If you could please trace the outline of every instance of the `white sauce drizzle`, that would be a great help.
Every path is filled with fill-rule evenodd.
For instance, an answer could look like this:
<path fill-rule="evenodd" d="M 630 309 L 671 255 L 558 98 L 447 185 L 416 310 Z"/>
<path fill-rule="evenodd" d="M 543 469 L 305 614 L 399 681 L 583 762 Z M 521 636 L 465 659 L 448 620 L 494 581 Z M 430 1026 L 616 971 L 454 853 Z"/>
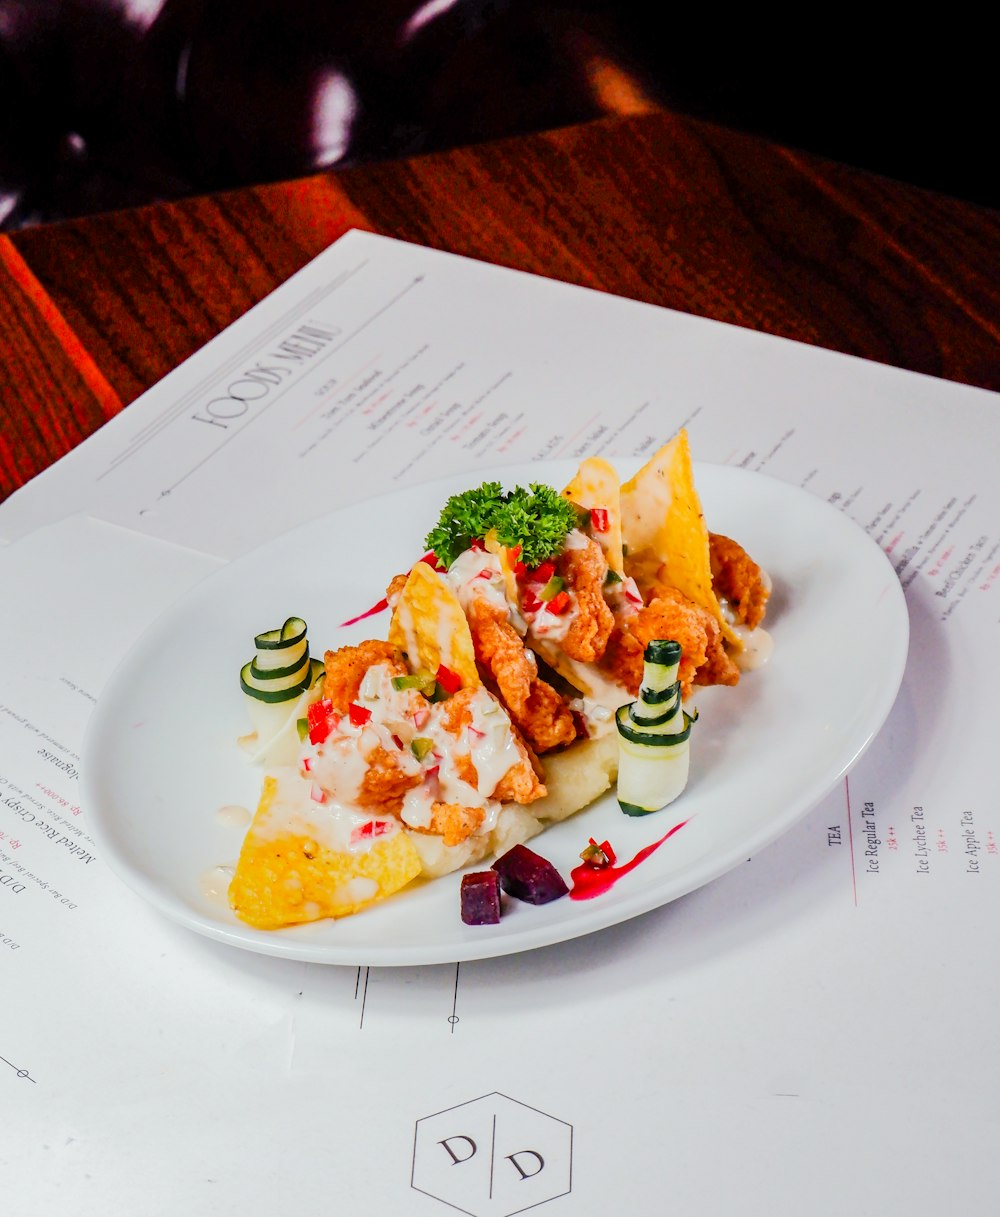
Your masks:
<path fill-rule="evenodd" d="M 228 804 L 218 808 L 215 814 L 218 822 L 224 825 L 237 828 L 246 828 L 252 820 L 252 813 L 250 809 L 242 805 Z"/>

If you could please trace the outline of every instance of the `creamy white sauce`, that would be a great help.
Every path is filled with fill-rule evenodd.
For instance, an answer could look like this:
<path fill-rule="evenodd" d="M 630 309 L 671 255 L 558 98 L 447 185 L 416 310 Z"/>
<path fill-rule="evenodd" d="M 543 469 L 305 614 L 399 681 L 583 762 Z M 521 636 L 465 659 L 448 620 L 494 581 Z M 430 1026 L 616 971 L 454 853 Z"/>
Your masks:
<path fill-rule="evenodd" d="M 773 639 L 769 632 L 761 626 L 751 629 L 740 622 L 728 599 L 720 597 L 719 602 L 722 615 L 741 645 L 740 649 L 733 652 L 731 657 L 738 668 L 742 671 L 751 671 L 762 667 L 770 658 L 774 649 Z M 761 568 L 760 576 L 762 584 L 769 593 L 772 589 L 772 582 L 768 573 Z"/>
<path fill-rule="evenodd" d="M 217 821 L 224 825 L 239 828 L 247 828 L 252 818 L 252 813 L 250 809 L 242 805 L 228 804 L 218 808 L 215 813 Z"/>
<path fill-rule="evenodd" d="M 631 576 L 621 581 L 604 587 L 603 592 L 605 601 L 620 624 L 637 614 L 642 606 L 642 599 L 635 581 Z"/>
<path fill-rule="evenodd" d="M 214 903 L 222 904 L 228 907 L 228 892 L 235 870 L 234 866 L 218 865 L 204 872 L 200 877 L 200 886 L 203 895 Z"/>
<path fill-rule="evenodd" d="M 572 529 L 567 534 L 563 546 L 563 550 L 580 550 L 588 548 L 592 543 L 591 539 L 579 529 Z"/>
<path fill-rule="evenodd" d="M 751 631 L 743 627 L 734 627 L 734 631 L 743 643 L 742 648 L 731 657 L 741 671 L 750 671 L 762 667 L 770 658 L 774 649 L 773 639 L 769 632 L 759 626 Z"/>
<path fill-rule="evenodd" d="M 588 738 L 598 738 L 610 732 L 615 727 L 614 710 L 603 702 L 592 697 L 585 696 L 569 702 L 570 708 L 576 711 L 582 717 L 587 728 Z M 619 705 L 632 698 L 626 691 L 620 690 L 624 696 Z"/>
<path fill-rule="evenodd" d="M 577 601 L 570 592 L 570 604 L 562 614 L 557 614 L 550 611 L 547 604 L 543 604 L 542 608 L 534 614 L 525 612 L 525 619 L 528 624 L 527 634 L 529 642 L 536 640 L 558 641 L 565 637 L 575 616 L 578 612 Z"/>
<path fill-rule="evenodd" d="M 446 577 L 454 589 L 463 608 L 467 612 L 473 597 L 482 597 L 492 604 L 507 611 L 509 607 L 499 559 L 497 555 L 488 551 L 471 549 L 465 551 L 456 558 L 449 569 Z M 489 577 L 483 577 L 487 571 Z"/>
<path fill-rule="evenodd" d="M 306 841 L 303 847 L 308 853 L 309 841 L 333 851 L 359 854 L 367 851 L 376 842 L 400 830 L 397 820 L 390 816 L 374 817 L 384 828 L 377 836 L 368 827 L 374 818 L 369 811 L 351 806 L 330 796 L 322 804 L 312 798 L 314 784 L 291 769 L 285 769 L 274 774 L 278 786 L 269 807 L 255 818 L 253 832 L 257 837 L 265 839 L 288 835 Z"/>

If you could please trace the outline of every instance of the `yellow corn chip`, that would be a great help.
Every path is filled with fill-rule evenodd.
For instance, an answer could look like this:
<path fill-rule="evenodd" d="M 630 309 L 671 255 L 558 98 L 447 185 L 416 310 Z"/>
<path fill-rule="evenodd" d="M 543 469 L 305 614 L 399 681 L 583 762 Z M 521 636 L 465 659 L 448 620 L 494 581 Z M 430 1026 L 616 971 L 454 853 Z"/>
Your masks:
<path fill-rule="evenodd" d="M 518 591 L 516 577 L 509 556 L 509 550 L 499 542 L 495 530 L 490 530 L 484 539 L 484 544 L 487 551 L 497 557 L 508 600 L 512 604 L 518 604 Z"/>
<path fill-rule="evenodd" d="M 419 856 L 409 837 L 401 831 L 376 839 L 369 850 L 357 853 L 329 849 L 308 834 L 307 817 L 287 818 L 287 804 L 275 809 L 278 783 L 274 777 L 267 776 L 257 811 L 243 844 L 229 892 L 229 903 L 241 920 L 255 928 L 268 929 L 352 914 L 404 887 L 422 871 Z"/>
<path fill-rule="evenodd" d="M 572 502 L 585 509 L 604 508 L 608 514 L 608 528 L 606 532 L 594 532 L 594 536 L 604 551 L 608 566 L 620 576 L 624 575 L 621 502 L 620 497 L 620 482 L 617 472 L 610 463 L 599 457 L 592 457 L 584 460 L 575 476 L 561 493 Z"/>
<path fill-rule="evenodd" d="M 443 576 L 426 563 L 420 561 L 413 568 L 395 606 L 389 628 L 388 640 L 396 649 L 405 653 L 411 670 L 436 673 L 441 663 L 460 677 L 463 687 L 476 688 L 481 682 L 476 665 L 473 642 L 467 619 L 455 591 Z"/>
<path fill-rule="evenodd" d="M 742 644 L 724 618 L 712 585 L 709 538 L 694 482 L 687 432 L 682 429 L 669 443 L 660 449 L 634 477 L 621 488 L 623 530 L 627 545 L 626 569 L 644 593 L 656 579 L 659 568 L 665 566 L 665 581 L 680 591 L 694 603 L 709 611 L 718 620 L 726 640 L 738 647 Z"/>

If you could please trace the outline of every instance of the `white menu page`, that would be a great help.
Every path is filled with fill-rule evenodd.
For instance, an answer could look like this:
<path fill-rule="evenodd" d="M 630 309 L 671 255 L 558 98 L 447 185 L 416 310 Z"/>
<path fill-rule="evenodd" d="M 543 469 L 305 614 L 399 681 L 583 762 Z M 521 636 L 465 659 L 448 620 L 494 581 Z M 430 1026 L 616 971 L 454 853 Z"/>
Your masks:
<path fill-rule="evenodd" d="M 1000 496 L 994 472 L 1000 425 L 997 395 L 363 234 L 349 234 L 70 455 L 0 507 L 0 621 L 10 645 L 0 682 L 0 1157 L 6 1213 L 262 1214 L 309 1206 L 388 1215 L 563 1213 L 809 1214 L 991 1212 L 999 1183 L 1000 1069 L 994 1031 L 1000 864 L 991 754 L 1000 613 Z M 497 960 L 413 968 L 323 967 L 236 951 L 168 923 L 106 871 L 78 795 L 81 741 L 91 705 L 134 639 L 173 599 L 227 560 L 302 520 L 399 485 L 516 462 L 597 454 L 630 459 L 649 453 L 683 423 L 697 458 L 763 471 L 837 504 L 889 554 L 905 590 L 911 621 L 910 661 L 887 726 L 849 777 L 782 839 L 722 878 L 663 909 L 583 939 Z"/>

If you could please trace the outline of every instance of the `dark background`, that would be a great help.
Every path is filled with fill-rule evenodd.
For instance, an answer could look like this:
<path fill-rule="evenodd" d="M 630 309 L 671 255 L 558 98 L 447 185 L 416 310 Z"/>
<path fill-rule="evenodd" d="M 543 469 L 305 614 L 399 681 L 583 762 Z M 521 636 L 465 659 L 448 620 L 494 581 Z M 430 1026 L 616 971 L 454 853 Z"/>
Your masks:
<path fill-rule="evenodd" d="M 505 0 L 388 0 L 352 3 L 325 0 L 0 0 L 0 229 L 493 139 L 659 104 L 970 201 L 1000 207 L 996 154 L 996 72 L 985 31 L 957 9 L 891 19 L 879 13 L 812 8 L 797 15 L 686 9 L 591 0 L 560 4 Z"/>

